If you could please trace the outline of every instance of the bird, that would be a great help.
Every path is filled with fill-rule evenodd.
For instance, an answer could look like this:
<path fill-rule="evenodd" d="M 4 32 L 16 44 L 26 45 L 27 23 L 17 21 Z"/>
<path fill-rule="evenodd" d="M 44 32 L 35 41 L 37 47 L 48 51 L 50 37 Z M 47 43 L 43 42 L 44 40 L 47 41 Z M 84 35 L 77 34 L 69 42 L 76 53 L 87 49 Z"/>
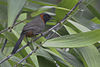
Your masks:
<path fill-rule="evenodd" d="M 16 52 L 19 48 L 19 46 L 24 38 L 25 37 L 33 37 L 41 33 L 45 28 L 47 21 L 48 21 L 52 18 L 51 17 L 49 14 L 45 13 L 41 13 L 41 14 L 37 16 L 30 22 L 26 24 L 23 28 L 19 38 L 14 47 L 11 53 L 11 54 L 15 54 Z"/>

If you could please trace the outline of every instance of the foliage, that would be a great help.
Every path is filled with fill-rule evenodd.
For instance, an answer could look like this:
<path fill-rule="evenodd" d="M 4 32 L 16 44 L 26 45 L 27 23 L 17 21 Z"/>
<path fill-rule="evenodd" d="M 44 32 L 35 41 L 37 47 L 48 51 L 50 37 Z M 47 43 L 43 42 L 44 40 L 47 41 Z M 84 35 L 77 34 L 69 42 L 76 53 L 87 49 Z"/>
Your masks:
<path fill-rule="evenodd" d="M 23 65 L 26 67 L 68 67 L 100 67 L 100 55 L 99 51 L 100 47 L 100 24 L 100 12 L 99 5 L 100 1 L 98 0 L 83 0 L 82 2 L 77 9 L 73 11 L 73 12 L 66 20 L 62 25 L 61 23 L 62 27 L 57 31 L 53 30 L 49 33 L 54 33 L 54 34 L 51 38 L 46 41 L 47 40 L 43 37 L 38 40 L 34 43 L 31 44 L 30 47 L 27 47 L 19 52 L 13 56 L 8 60 L 0 65 L 0 67 L 12 67 L 17 63 L 31 52 L 36 46 L 40 45 L 39 42 L 43 43 L 42 45 L 43 47 L 40 46 L 36 52 L 34 53 L 23 62 L 17 66 L 19 67 L 23 67 Z M 63 19 L 66 14 L 72 9 L 79 0 L 0 0 L 0 31 L 3 30 L 8 27 L 13 25 L 13 23 L 18 15 L 20 13 L 19 17 L 18 18 L 15 23 L 19 23 L 19 22 L 24 20 L 26 21 L 20 24 L 19 24 L 12 29 L 12 32 L 7 31 L 1 34 L 0 35 L 0 50 L 6 38 L 8 40 L 7 44 L 4 50 L 4 53 L 0 52 L 0 60 L 1 60 L 10 54 L 15 44 L 19 37 L 23 27 L 26 23 L 30 22 L 33 18 L 41 13 L 46 12 L 52 15 L 55 19 L 52 20 L 47 23 L 46 30 L 53 26 L 58 22 Z M 23 40 L 21 47 L 25 45 L 27 43 L 26 40 Z M 49 35 L 48 33 L 45 37 Z M 22 11 L 21 14 L 20 11 L 21 11 Z"/>

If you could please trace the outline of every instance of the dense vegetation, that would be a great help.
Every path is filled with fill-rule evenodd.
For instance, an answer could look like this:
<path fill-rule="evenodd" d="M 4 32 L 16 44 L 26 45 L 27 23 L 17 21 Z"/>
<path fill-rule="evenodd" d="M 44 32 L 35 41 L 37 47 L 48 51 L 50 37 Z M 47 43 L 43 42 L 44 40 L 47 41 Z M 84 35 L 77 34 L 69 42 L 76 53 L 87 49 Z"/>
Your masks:
<path fill-rule="evenodd" d="M 31 50 L 34 50 L 31 56 L 30 56 L 21 63 L 17 65 L 19 66 L 17 67 L 100 67 L 100 52 L 99 54 L 100 46 L 100 1 L 98 0 L 82 0 L 82 1 L 74 11 L 67 17 L 66 21 L 58 26 L 57 27 L 56 29 L 53 29 L 47 34 L 36 41 L 31 43 L 31 44 L 14 55 L 11 58 L 0 64 L 0 67 L 12 67 L 22 60 L 25 57 L 33 51 Z M 19 37 L 23 27 L 26 23 L 30 22 L 33 18 L 41 13 L 46 12 L 50 14 L 55 19 L 53 19 L 47 23 L 46 29 L 43 32 L 47 31 L 65 17 L 65 15 L 80 1 L 78 0 L 0 0 L 0 49 L 2 49 L 2 47 L 6 40 L 7 38 L 7 42 L 3 52 L 1 50 L 0 53 L 0 61 L 6 57 L 11 54 L 12 49 L 13 49 L 15 44 Z M 26 45 L 27 43 L 25 38 L 21 44 L 20 48 Z M 31 38 L 29 38 L 29 41 L 31 41 Z M 16 25 L 15 26 L 16 23 L 20 23 Z M 39 47 L 36 49 L 37 45 Z M 37 38 L 39 36 L 38 34 Z"/>

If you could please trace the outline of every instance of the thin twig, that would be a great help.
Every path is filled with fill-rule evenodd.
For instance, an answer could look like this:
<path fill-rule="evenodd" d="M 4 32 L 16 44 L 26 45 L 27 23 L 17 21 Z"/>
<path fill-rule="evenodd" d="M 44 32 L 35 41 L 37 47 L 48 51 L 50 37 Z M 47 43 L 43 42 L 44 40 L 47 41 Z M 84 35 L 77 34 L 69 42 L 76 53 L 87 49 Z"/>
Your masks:
<path fill-rule="evenodd" d="M 17 67 L 18 64 L 20 64 L 25 60 L 32 55 L 32 53 L 35 53 L 37 51 L 38 47 L 37 47 L 33 50 L 31 51 L 33 52 L 30 52 L 27 56 L 17 63 L 14 67 Z"/>
<path fill-rule="evenodd" d="M 77 7 L 82 1 L 83 0 L 81 0 L 70 10 L 72 11 L 69 11 L 66 15 L 60 22 L 63 23 L 66 19 Z"/>
<path fill-rule="evenodd" d="M 7 43 L 7 39 L 5 39 L 5 41 L 1 49 L 2 54 L 3 52 L 3 51 Z"/>
<path fill-rule="evenodd" d="M 15 23 L 15 24 L 11 26 L 6 28 L 6 29 L 0 31 L 0 34 L 6 32 L 6 31 L 11 29 L 15 26 L 19 24 L 24 22 L 25 20 L 21 21 L 19 23 Z"/>

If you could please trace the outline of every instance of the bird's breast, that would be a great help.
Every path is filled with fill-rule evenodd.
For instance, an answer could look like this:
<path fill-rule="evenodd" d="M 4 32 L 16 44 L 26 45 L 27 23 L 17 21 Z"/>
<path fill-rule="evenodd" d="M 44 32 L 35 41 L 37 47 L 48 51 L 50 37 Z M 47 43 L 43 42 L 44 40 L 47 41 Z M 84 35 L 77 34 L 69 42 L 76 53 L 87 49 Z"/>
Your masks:
<path fill-rule="evenodd" d="M 33 37 L 34 35 L 32 30 L 31 30 L 27 32 L 26 33 L 26 37 Z"/>

